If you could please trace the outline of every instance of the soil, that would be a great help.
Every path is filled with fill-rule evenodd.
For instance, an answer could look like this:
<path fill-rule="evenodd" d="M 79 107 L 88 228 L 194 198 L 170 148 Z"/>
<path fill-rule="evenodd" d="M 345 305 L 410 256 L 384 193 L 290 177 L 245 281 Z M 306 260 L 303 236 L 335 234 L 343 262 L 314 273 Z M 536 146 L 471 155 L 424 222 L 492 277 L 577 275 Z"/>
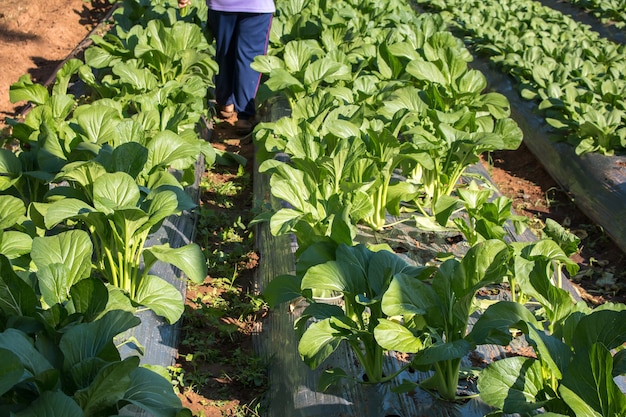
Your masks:
<path fill-rule="evenodd" d="M 21 111 L 25 103 L 12 104 L 9 100 L 9 87 L 24 74 L 29 74 L 34 81 L 45 84 L 63 61 L 76 47 L 103 19 L 112 5 L 106 0 L 33 0 L 29 1 L 13 0 L 0 0 L 0 63 L 0 130 L 3 126 L 5 117 L 13 117 Z"/>
<path fill-rule="evenodd" d="M 514 200 L 514 209 L 532 220 L 539 227 L 547 218 L 551 218 L 568 228 L 582 239 L 581 250 L 575 257 L 582 270 L 572 281 L 577 284 L 584 299 L 596 304 L 611 301 L 622 302 L 626 301 L 625 257 L 598 227 L 576 208 L 568 194 L 550 177 L 523 144 L 517 151 L 494 152 L 483 162 L 495 183 L 503 194 Z M 33 0 L 26 2 L 15 0 L 0 0 L 0 91 L 0 131 L 9 132 L 3 123 L 5 117 L 17 117 L 26 103 L 9 103 L 9 87 L 24 74 L 30 74 L 34 81 L 46 83 L 62 62 L 104 17 L 111 7 L 107 0 Z M 224 391 L 224 381 L 222 370 L 208 369 L 208 373 L 216 376 L 205 392 L 182 397 L 186 406 L 207 417 L 231 415 L 236 404 L 246 404 L 254 390 L 233 385 L 230 391 Z M 240 140 L 232 135 L 231 120 L 214 131 L 214 142 L 225 149 L 246 154 L 251 159 L 253 149 L 249 139 Z M 188 294 L 188 308 L 192 309 L 203 288 L 198 286 L 199 293 Z M 250 274 L 255 265 L 248 265 L 244 273 Z M 246 210 L 250 207 L 242 203 L 236 206 Z M 249 338 L 243 338 L 237 343 L 249 343 Z M 209 291 L 211 285 L 210 278 L 204 290 Z M 213 204 L 204 196 L 204 204 Z M 217 406 L 210 409 L 208 402 Z M 250 333 L 249 327 L 243 333 Z"/>

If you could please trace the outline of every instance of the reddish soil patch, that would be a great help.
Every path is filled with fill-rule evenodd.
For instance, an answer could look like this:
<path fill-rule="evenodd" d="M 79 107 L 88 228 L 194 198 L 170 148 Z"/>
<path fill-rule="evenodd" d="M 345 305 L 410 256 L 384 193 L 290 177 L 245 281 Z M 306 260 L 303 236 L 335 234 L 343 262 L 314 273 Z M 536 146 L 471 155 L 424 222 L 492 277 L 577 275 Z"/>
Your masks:
<path fill-rule="evenodd" d="M 0 0 L 0 63 L 0 130 L 3 125 L 5 117 L 15 117 L 19 112 L 25 103 L 12 104 L 9 100 L 9 87 L 25 74 L 29 74 L 35 82 L 46 83 L 63 61 L 75 48 L 97 25 L 105 16 L 112 6 L 107 0 L 33 0 L 29 1 L 11 0 Z"/>

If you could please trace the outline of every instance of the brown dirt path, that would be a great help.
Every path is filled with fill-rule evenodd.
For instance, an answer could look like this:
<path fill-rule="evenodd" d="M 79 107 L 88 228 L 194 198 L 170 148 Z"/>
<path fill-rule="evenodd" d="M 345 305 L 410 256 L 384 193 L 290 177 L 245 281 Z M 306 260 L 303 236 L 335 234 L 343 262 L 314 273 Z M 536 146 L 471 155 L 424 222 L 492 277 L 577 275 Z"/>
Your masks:
<path fill-rule="evenodd" d="M 5 117 L 15 117 L 19 112 L 25 103 L 10 103 L 9 98 L 9 87 L 24 74 L 30 74 L 34 81 L 45 83 L 51 75 L 76 46 L 81 42 L 100 21 L 111 6 L 107 0 L 84 1 L 80 0 L 0 0 L 0 130 L 3 126 Z"/>

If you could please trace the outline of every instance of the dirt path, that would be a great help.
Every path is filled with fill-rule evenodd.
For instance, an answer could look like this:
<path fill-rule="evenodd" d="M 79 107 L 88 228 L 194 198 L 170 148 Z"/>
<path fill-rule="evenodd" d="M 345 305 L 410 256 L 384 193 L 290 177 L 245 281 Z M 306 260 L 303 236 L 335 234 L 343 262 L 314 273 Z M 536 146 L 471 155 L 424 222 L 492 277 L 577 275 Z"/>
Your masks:
<path fill-rule="evenodd" d="M 87 2 L 80 0 L 0 0 L 0 118 L 3 124 L 5 117 L 14 117 L 20 110 L 24 103 L 12 104 L 9 100 L 9 87 L 24 74 L 30 74 L 34 81 L 45 83 L 64 59 L 89 33 L 97 24 L 111 6 L 107 0 L 98 0 Z"/>

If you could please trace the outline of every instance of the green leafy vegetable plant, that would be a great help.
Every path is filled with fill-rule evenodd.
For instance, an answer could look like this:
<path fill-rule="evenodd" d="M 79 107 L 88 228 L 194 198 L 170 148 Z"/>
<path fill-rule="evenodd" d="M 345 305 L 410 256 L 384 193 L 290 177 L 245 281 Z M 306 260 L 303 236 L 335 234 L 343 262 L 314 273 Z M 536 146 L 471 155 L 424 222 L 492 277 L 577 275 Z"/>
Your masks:
<path fill-rule="evenodd" d="M 525 416 L 535 415 L 542 409 L 554 416 L 626 416 L 626 398 L 612 378 L 626 373 L 623 366 L 625 335 L 624 326 L 626 315 L 623 306 L 609 305 L 592 310 L 582 304 L 577 304 L 566 317 L 559 319 L 563 329 L 557 333 L 546 333 L 528 310 L 516 308 L 509 302 L 500 302 L 488 308 L 476 324 L 477 329 L 474 333 L 480 343 L 496 343 L 506 345 L 511 341 L 511 328 L 523 331 L 537 358 L 518 356 L 498 360 L 488 365 L 479 378 L 478 386 L 482 400 L 505 413 L 519 413 Z"/>
<path fill-rule="evenodd" d="M 447 260 L 436 269 L 435 273 L 419 278 L 406 274 L 396 274 L 382 298 L 382 312 L 390 318 L 381 319 L 374 333 L 377 341 L 386 349 L 416 354 L 410 364 L 418 369 L 433 370 L 432 376 L 418 384 L 422 389 L 436 390 L 442 398 L 452 401 L 459 399 L 457 390 L 461 361 L 475 346 L 469 334 L 469 319 L 475 308 L 475 295 L 478 290 L 487 285 L 501 282 L 506 272 L 506 265 L 510 256 L 507 245 L 499 240 L 487 240 L 473 246 L 461 260 L 451 259 Z M 400 316 L 400 321 L 392 319 Z"/>
<path fill-rule="evenodd" d="M 182 189 L 169 185 L 160 185 L 146 194 L 130 175 L 123 172 L 111 173 L 102 172 L 103 168 L 93 168 L 98 174 L 92 183 L 90 168 L 98 164 L 80 166 L 72 176 L 82 187 L 82 192 L 76 193 L 77 188 L 67 188 L 67 196 L 50 204 L 45 214 L 46 227 L 51 228 L 65 221 L 77 221 L 85 225 L 94 242 L 98 270 L 109 283 L 122 289 L 132 301 L 151 309 L 173 324 L 183 312 L 182 296 L 176 288 L 161 278 L 150 274 L 150 268 L 158 261 L 169 263 L 183 271 L 192 282 L 202 282 L 206 276 L 207 266 L 201 250 L 196 244 L 189 244 L 179 248 L 172 248 L 166 243 L 145 248 L 147 237 L 160 227 L 166 217 L 177 214 L 194 206 Z"/>
<path fill-rule="evenodd" d="M 504 228 L 505 224 L 510 221 L 513 226 L 519 235 L 525 230 L 528 222 L 526 217 L 513 214 L 512 207 L 512 200 L 502 195 L 492 200 L 493 190 L 485 188 L 480 188 L 476 182 L 472 181 L 469 186 L 457 188 L 456 193 L 465 214 L 453 219 L 454 223 L 463 234 L 469 245 L 472 246 L 481 241 L 492 239 L 506 240 L 507 234 Z"/>
<path fill-rule="evenodd" d="M 0 351 L 4 359 L 0 367 L 0 414 L 26 417 L 46 415 L 81 416 L 108 416 L 120 413 L 125 406 L 132 405 L 160 417 L 191 416 L 174 393 L 168 380 L 155 371 L 139 366 L 139 358 L 135 355 L 122 360 L 113 340 L 119 334 L 139 324 L 139 320 L 132 312 L 121 310 L 108 310 L 108 292 L 101 280 L 89 277 L 91 254 L 88 235 L 81 231 L 73 231 L 51 237 L 36 238 L 33 244 L 33 259 L 38 268 L 35 274 L 38 285 L 32 285 L 16 274 L 7 258 L 0 254 Z M 39 287 L 41 295 L 36 292 Z"/>
<path fill-rule="evenodd" d="M 363 367 L 368 383 L 387 382 L 396 375 L 383 375 L 383 357 L 385 349 L 375 338 L 375 329 L 387 315 L 383 312 L 381 300 L 395 274 L 405 274 L 417 279 L 433 272 L 430 268 L 412 266 L 395 254 L 386 250 L 375 252 L 362 245 L 350 246 L 343 244 L 334 246 L 321 243 L 310 246 L 300 257 L 297 266 L 300 272 L 297 276 L 282 275 L 273 279 L 263 293 L 271 307 L 303 295 L 310 303 L 294 326 L 301 336 L 298 349 L 305 363 L 315 370 L 345 341 L 350 347 Z M 343 307 L 316 301 L 313 295 L 314 291 L 328 291 L 343 295 Z M 323 390 L 339 378 L 349 377 L 356 378 L 339 369 L 326 372 L 318 383 Z"/>

